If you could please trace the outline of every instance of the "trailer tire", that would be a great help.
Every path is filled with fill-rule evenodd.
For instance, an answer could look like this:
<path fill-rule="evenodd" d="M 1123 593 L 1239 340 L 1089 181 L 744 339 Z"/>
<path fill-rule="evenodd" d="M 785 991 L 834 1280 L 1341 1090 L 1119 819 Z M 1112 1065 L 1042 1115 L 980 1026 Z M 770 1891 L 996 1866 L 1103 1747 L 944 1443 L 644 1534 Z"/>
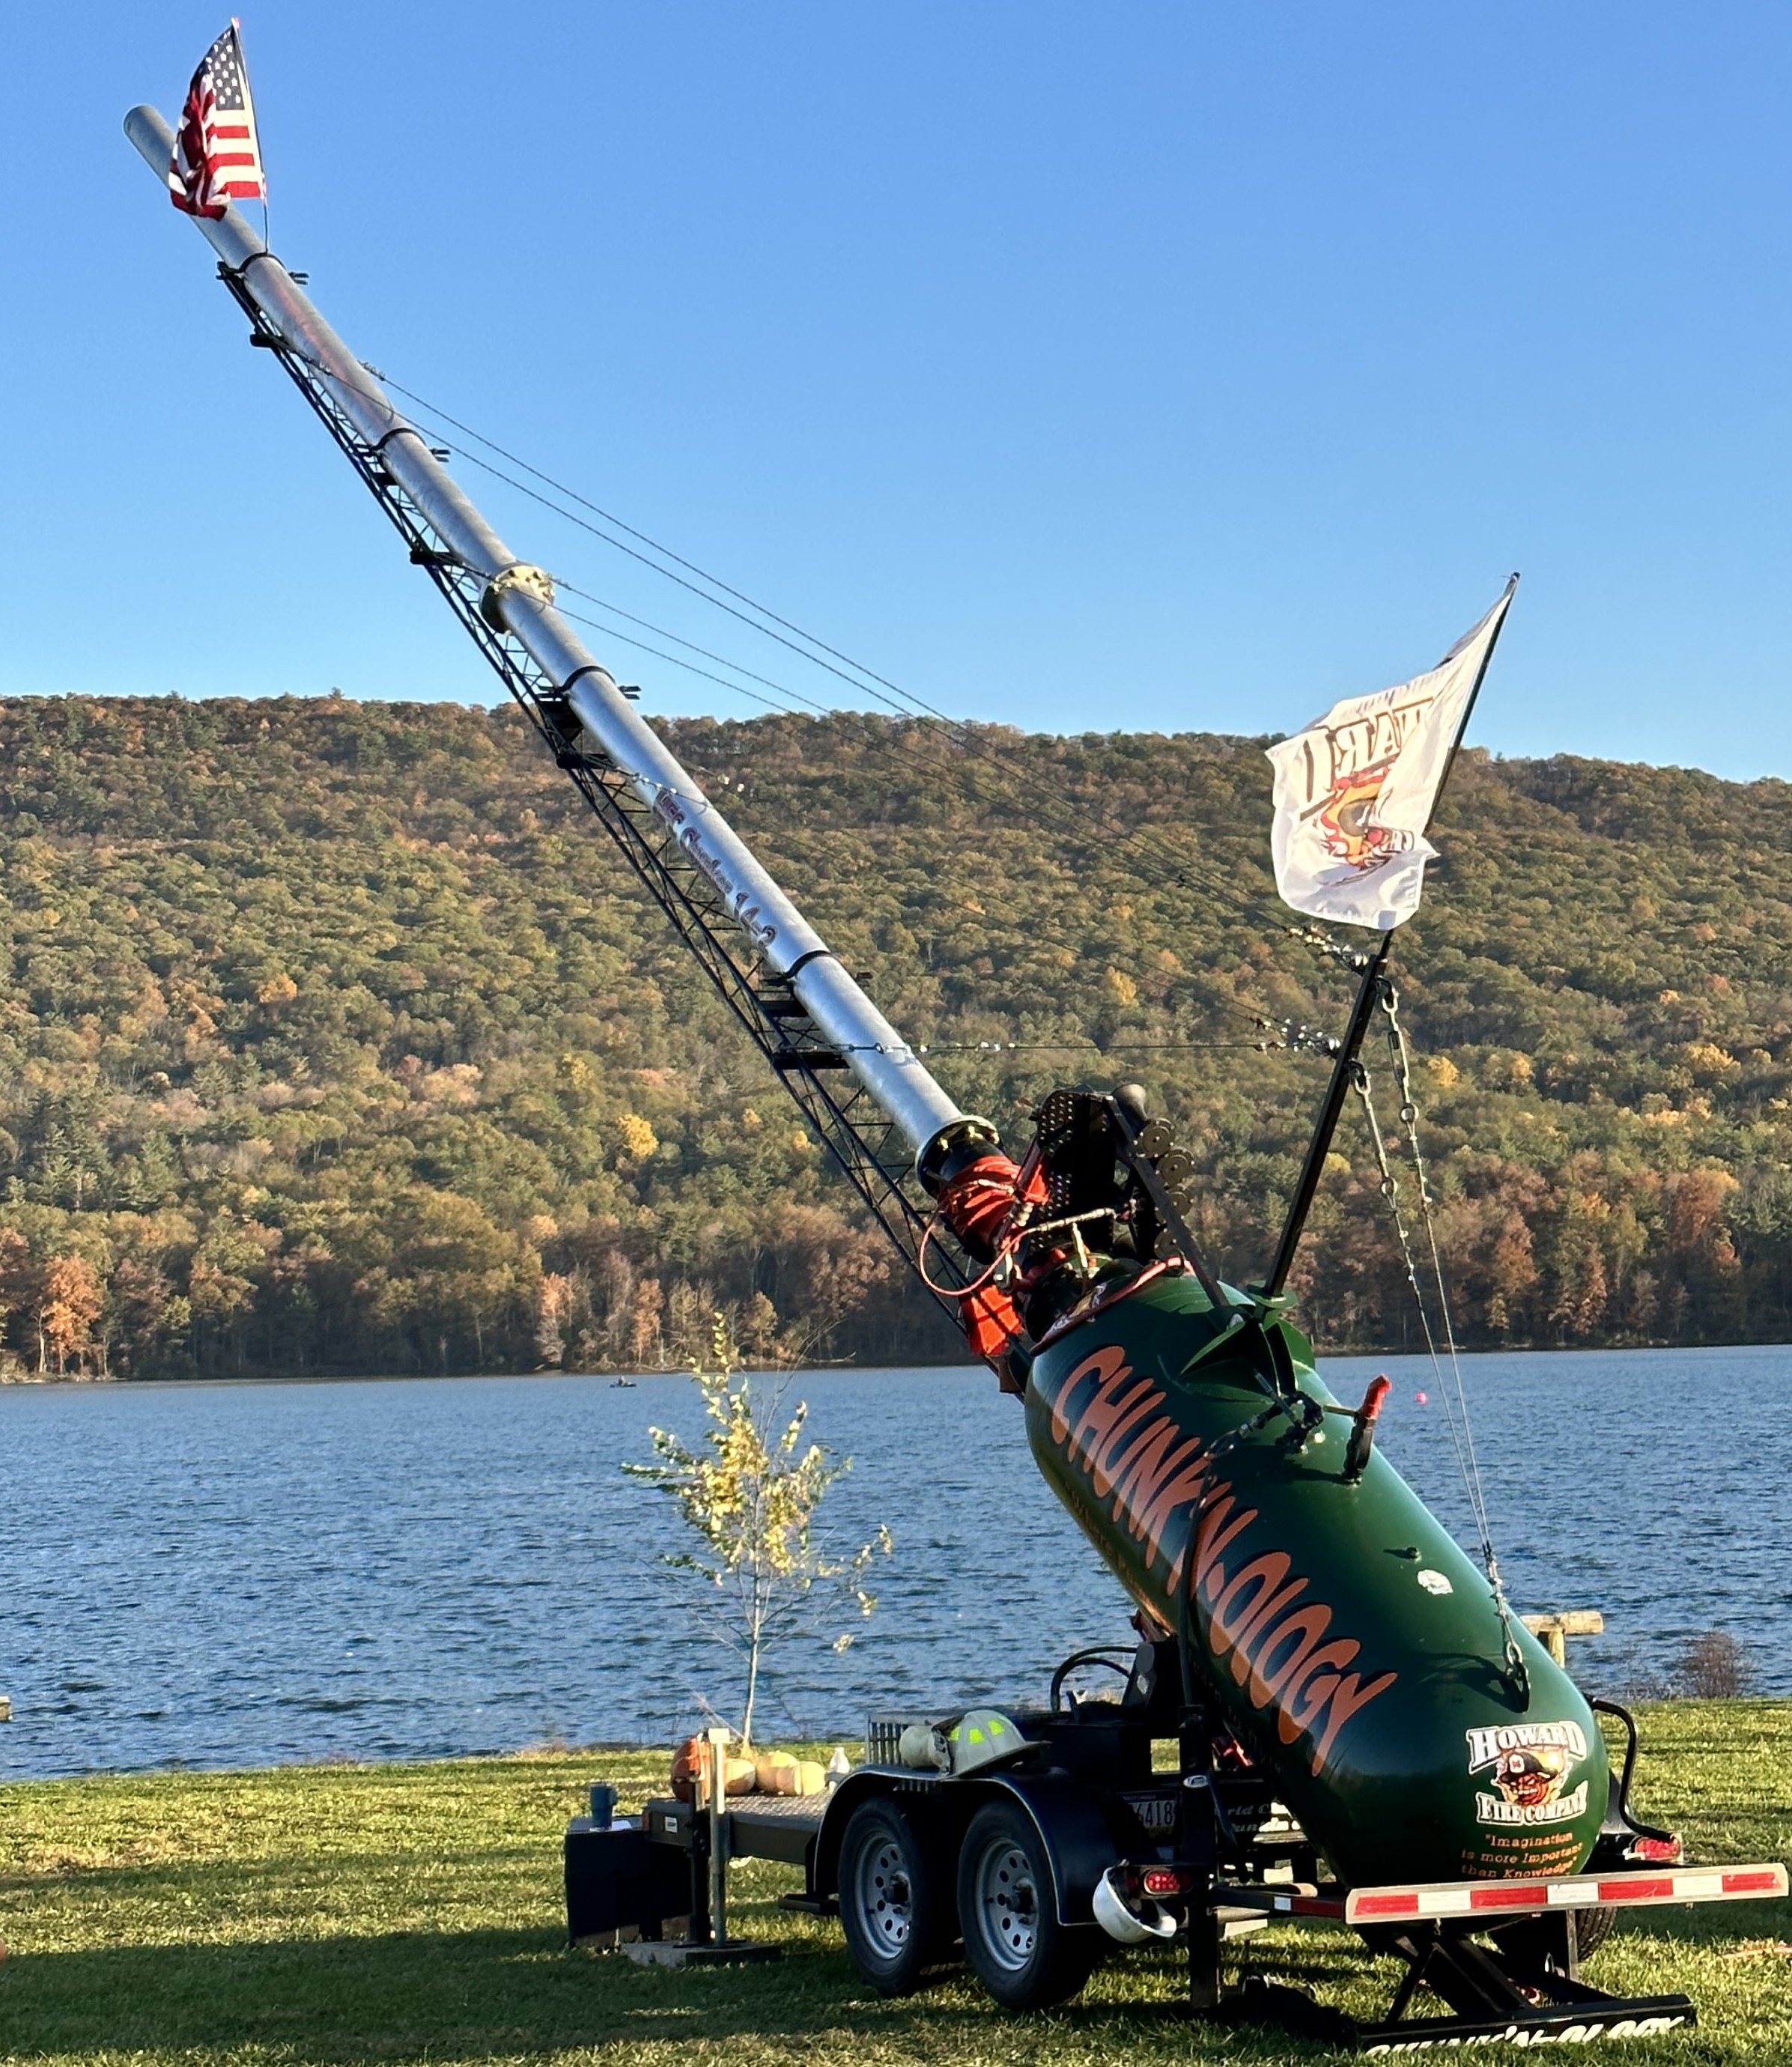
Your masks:
<path fill-rule="evenodd" d="M 1576 1949 L 1580 1958 L 1586 1958 L 1604 1944 L 1612 1934 L 1618 1919 L 1615 1907 L 1603 1907 L 1575 1911 Z"/>
<path fill-rule="evenodd" d="M 1051 1870 L 1043 1842 L 1032 1819 L 1010 1802 L 994 1801 L 981 1809 L 969 1826 L 961 1850 L 957 1878 L 958 1914 L 966 1959 L 992 1996 L 1004 2007 L 1018 2012 L 1046 2008 L 1067 2000 L 1081 1990 L 1099 1960 L 1104 1941 L 1097 1926 L 1067 1927 L 1057 1917 Z"/>
<path fill-rule="evenodd" d="M 903 1809 L 890 1801 L 876 1798 L 859 1803 L 847 1820 L 841 1840 L 837 1882 L 839 1914 L 850 1955 L 860 1975 L 884 1996 L 911 1994 L 922 1985 L 926 1970 L 941 1959 L 953 1938 L 949 1874 L 934 1846 Z"/>

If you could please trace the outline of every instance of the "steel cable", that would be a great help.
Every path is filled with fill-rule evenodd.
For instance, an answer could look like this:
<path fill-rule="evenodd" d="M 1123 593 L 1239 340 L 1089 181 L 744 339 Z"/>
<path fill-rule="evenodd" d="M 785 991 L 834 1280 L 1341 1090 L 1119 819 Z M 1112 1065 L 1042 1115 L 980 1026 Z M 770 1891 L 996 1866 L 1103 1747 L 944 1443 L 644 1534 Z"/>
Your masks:
<path fill-rule="evenodd" d="M 462 455 L 488 473 L 659 575 L 862 693 L 869 694 L 898 716 L 915 717 L 944 729 L 956 746 L 1030 783 L 1032 774 L 977 739 L 965 721 L 958 720 L 658 542 L 399 381 L 383 373 L 379 377 L 439 423 L 449 426 L 669 562 L 697 580 L 686 579 L 462 446 Z M 1163 879 L 1177 887 L 1217 889 L 1236 898 L 1242 909 L 1262 916 L 1270 909 L 1259 896 L 1193 862 L 1144 826 L 1128 826 L 1104 818 L 1102 828 L 1156 849 Z M 767 679 L 713 652 L 707 656 L 762 684 Z M 649 627 L 679 644 L 704 650 L 661 627 Z M 616 607 L 593 597 L 603 607 Z"/>
<path fill-rule="evenodd" d="M 1017 786 L 1005 799 L 1019 809 L 1029 808 L 1019 786 L 1030 793 L 1038 786 L 1032 771 L 993 749 L 965 721 L 953 720 L 921 699 L 657 542 L 387 374 L 362 361 L 369 376 L 399 392 L 435 420 L 452 428 L 649 549 L 769 621 L 763 624 L 572 512 L 463 446 L 461 454 L 488 474 L 688 591 L 861 692 L 870 694 L 896 714 L 944 733 L 953 749 L 1006 775 Z M 766 696 L 591 617 L 567 610 L 563 614 L 612 638 L 767 708 L 794 715 L 793 703 L 823 715 L 827 708 L 750 668 L 593 594 L 558 575 L 552 578 L 569 591 L 774 692 Z M 1232 900 L 1241 915 L 1268 916 L 1273 908 L 1210 863 L 1205 867 L 1178 854 L 1168 841 L 1144 826 L 1124 824 L 1095 807 L 1097 827 L 1119 836 L 1147 865 L 1138 872 L 1170 887 L 1221 895 Z M 291 346 L 293 356 L 332 381 L 340 382 L 340 375 Z M 1273 921 L 1291 937 L 1311 945 L 1310 930 L 1290 928 L 1278 907 Z M 945 773 L 958 774 L 955 760 L 929 755 L 929 761 Z M 1248 1012 L 1250 1009 L 1229 999 L 1213 1001 L 1227 1012 Z M 1181 1044 L 1140 1044 L 1142 1048 Z M 1148 865 L 1155 854 L 1156 870 Z"/>

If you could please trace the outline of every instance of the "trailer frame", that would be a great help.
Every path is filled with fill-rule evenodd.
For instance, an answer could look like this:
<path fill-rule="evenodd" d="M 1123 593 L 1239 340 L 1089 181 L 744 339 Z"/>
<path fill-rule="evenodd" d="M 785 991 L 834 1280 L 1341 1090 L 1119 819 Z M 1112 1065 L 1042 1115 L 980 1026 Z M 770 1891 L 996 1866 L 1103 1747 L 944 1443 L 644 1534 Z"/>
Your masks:
<path fill-rule="evenodd" d="M 932 1858 L 930 1903 L 953 1902 L 953 1926 L 922 1956 L 866 1978 L 886 1993 L 906 1993 L 965 1956 L 989 1986 L 990 1976 L 967 1941 L 958 1874 L 946 1870 L 984 1810 L 1007 1804 L 1034 1833 L 1069 1972 L 1118 1949 L 1095 1897 L 1097 1887 L 1155 1886 L 1156 1926 L 1138 1935 L 1179 1945 L 1187 1963 L 1190 2012 L 1227 2020 L 1262 2021 L 1379 2057 L 1492 2042 L 1569 2043 L 1692 2028 L 1697 2012 L 1686 1995 L 1617 1997 L 1589 1984 L 1581 1964 L 1616 1915 L 1633 1909 L 1785 1898 L 1788 1872 L 1782 1863 L 1690 1864 L 1660 1856 L 1679 1842 L 1636 1822 L 1619 1797 L 1587 1871 L 1522 1878 L 1351 1886 L 1323 1878 L 1312 1842 L 1274 1798 L 1264 1773 L 1191 1754 L 1209 1737 L 1210 1712 L 1189 1712 L 1177 1699 L 1174 1642 L 1140 1645 L 1122 1700 L 1072 1700 L 1067 1709 L 1006 1711 L 1028 1744 L 1015 1761 L 961 1773 L 903 1763 L 896 1755 L 906 1726 L 953 1719 L 878 1713 L 868 1724 L 869 1758 L 820 1797 L 738 1797 L 716 1821 L 725 1857 L 773 1860 L 802 1869 L 804 1886 L 779 1898 L 786 1908 L 841 1919 L 853 1944 L 842 1870 L 855 1813 L 870 1804 L 894 1810 Z M 1372 1955 L 1395 1959 L 1400 1968 L 1384 2014 L 1366 2023 L 1259 1973 L 1228 1989 L 1221 1968 L 1224 1947 L 1279 1921 L 1352 1930 Z M 660 1866 L 646 1904 L 664 1906 L 670 1885 L 691 1889 L 687 1943 L 706 1941 L 716 1842 L 705 1811 L 675 1798 L 649 1800 L 628 1842 L 687 1854 L 688 1882 Z M 567 1833 L 569 1927 L 575 1939 L 600 1927 L 660 1937 L 663 1919 L 591 1908 L 586 1855 L 603 1837 L 580 1818 Z M 1443 2016 L 1412 2013 L 1426 1988 L 1447 2008 Z M 1177 1764 L 1166 1768 L 1152 1754 L 1173 1733 Z M 1014 2008 L 1062 1999 L 1048 1988 Z"/>

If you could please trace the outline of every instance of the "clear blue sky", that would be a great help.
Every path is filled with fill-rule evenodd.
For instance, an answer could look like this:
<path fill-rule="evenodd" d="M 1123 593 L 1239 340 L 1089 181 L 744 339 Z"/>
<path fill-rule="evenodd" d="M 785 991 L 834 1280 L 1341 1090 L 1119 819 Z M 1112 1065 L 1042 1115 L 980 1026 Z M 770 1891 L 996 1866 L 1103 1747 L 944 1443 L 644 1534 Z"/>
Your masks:
<path fill-rule="evenodd" d="M 1792 9 L 1611 0 L 1209 5 L 551 4 L 498 10 L 447 1 L 240 0 L 273 190 L 274 241 L 356 350 L 666 541 L 955 713 L 1061 729 L 1290 729 L 1338 694 L 1373 688 L 1430 664 L 1519 567 L 1526 577 L 1475 732 L 1505 753 L 1579 752 L 1792 776 L 1788 627 Z M 209 254 L 122 138 L 120 118 L 139 99 L 173 112 L 229 0 L 14 10 L 6 224 L 5 690 L 289 692 L 491 701 L 496 687 L 209 273 Z M 463 477 L 518 551 L 826 701 L 833 687 L 463 468 Z M 753 708 L 660 664 L 610 651 L 652 712 Z"/>

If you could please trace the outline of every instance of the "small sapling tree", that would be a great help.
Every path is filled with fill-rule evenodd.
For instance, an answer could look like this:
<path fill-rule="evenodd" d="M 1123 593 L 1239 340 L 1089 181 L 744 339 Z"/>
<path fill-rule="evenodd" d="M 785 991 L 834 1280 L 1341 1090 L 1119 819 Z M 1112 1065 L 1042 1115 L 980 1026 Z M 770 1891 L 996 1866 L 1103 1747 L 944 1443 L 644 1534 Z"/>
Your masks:
<path fill-rule="evenodd" d="M 775 1647 L 798 1636 L 823 1634 L 824 1624 L 843 1615 L 870 1616 L 876 1603 L 866 1583 L 875 1561 L 894 1548 L 887 1527 L 849 1556 L 832 1556 L 815 1531 L 816 1513 L 827 1489 L 850 1469 L 851 1461 L 813 1442 L 803 1445 L 808 1410 L 804 1403 L 780 1430 L 781 1394 L 752 1399 L 725 1316 L 716 1314 L 708 1354 L 692 1361 L 709 1426 L 695 1448 L 670 1431 L 650 1428 L 654 1462 L 624 1464 L 625 1473 L 667 1496 L 697 1541 L 693 1547 L 663 1554 L 661 1562 L 697 1582 L 697 1617 L 706 1634 L 740 1661 L 738 1739 L 750 1750 L 765 1659 Z M 833 1649 L 843 1651 L 853 1642 L 850 1627 L 833 1638 Z"/>

